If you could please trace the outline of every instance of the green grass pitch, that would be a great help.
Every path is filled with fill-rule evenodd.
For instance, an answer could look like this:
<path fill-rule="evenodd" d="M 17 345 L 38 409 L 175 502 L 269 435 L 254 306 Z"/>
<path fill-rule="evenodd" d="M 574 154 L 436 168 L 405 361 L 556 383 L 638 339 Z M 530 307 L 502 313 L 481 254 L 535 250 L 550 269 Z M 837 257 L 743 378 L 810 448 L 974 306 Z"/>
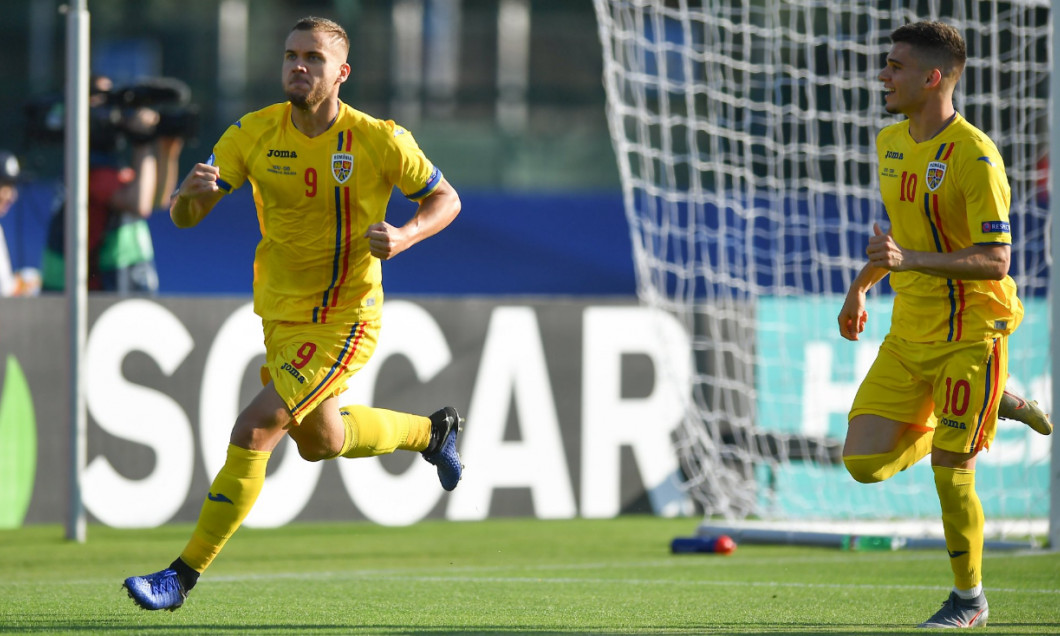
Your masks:
<path fill-rule="evenodd" d="M 700 520 L 623 517 L 614 520 L 547 520 L 503 519 L 480 522 L 426 522 L 392 529 L 365 523 L 294 524 L 272 530 L 240 529 L 178 612 L 148 612 L 137 609 L 119 586 L 126 576 L 151 572 L 167 565 L 182 548 L 192 528 L 181 524 L 144 531 L 90 526 L 85 545 L 64 541 L 61 526 L 35 526 L 0 532 L 0 633 L 9 634 L 430 634 L 923 634 L 912 627 L 935 611 L 947 595 L 952 578 L 943 551 L 845 552 L 833 549 L 743 545 L 732 556 L 669 554 L 672 537 L 693 534 Z M 1060 634 L 1060 552 L 987 553 L 984 570 L 991 611 L 989 624 L 980 634 Z"/>

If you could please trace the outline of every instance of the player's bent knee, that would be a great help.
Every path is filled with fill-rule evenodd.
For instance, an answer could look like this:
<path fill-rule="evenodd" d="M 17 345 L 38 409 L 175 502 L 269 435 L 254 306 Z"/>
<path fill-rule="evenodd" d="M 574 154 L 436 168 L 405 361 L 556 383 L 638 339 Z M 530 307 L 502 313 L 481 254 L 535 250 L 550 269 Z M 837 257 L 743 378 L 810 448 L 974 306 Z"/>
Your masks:
<path fill-rule="evenodd" d="M 311 462 L 315 462 L 327 459 L 335 455 L 321 453 L 319 449 L 310 449 L 299 447 L 299 455 L 305 460 Z"/>
<path fill-rule="evenodd" d="M 334 449 L 324 444 L 312 443 L 303 441 L 297 443 L 299 454 L 304 460 L 311 462 L 316 462 L 336 457 L 341 449 Z"/>
<path fill-rule="evenodd" d="M 861 483 L 878 483 L 893 475 L 893 472 L 889 471 L 885 455 L 857 455 L 843 457 L 844 464 L 849 474 L 857 481 Z"/>

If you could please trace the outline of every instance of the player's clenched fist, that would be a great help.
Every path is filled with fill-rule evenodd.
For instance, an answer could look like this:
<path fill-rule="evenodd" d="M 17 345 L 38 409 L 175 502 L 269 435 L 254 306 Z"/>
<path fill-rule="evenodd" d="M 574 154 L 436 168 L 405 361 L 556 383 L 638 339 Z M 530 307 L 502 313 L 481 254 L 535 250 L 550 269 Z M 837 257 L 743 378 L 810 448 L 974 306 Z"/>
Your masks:
<path fill-rule="evenodd" d="M 902 271 L 904 260 L 904 250 L 894 239 L 890 231 L 884 233 L 877 222 L 873 224 L 874 235 L 870 238 L 866 252 L 870 266 L 883 268 L 892 271 Z"/>
<path fill-rule="evenodd" d="M 199 223 L 224 194 L 218 184 L 219 170 L 217 166 L 201 163 L 197 163 L 185 178 L 171 200 L 170 205 L 170 216 L 176 226 L 183 228 L 191 227 Z"/>
<path fill-rule="evenodd" d="M 363 237 L 368 239 L 370 253 L 381 260 L 388 260 L 404 250 L 408 247 L 402 228 L 395 227 L 384 221 L 370 226 Z"/>
<path fill-rule="evenodd" d="M 198 163 L 192 169 L 181 184 L 177 194 L 180 196 L 187 196 L 192 197 L 207 192 L 217 192 L 219 189 L 217 183 L 219 176 L 219 167 L 202 163 Z"/>

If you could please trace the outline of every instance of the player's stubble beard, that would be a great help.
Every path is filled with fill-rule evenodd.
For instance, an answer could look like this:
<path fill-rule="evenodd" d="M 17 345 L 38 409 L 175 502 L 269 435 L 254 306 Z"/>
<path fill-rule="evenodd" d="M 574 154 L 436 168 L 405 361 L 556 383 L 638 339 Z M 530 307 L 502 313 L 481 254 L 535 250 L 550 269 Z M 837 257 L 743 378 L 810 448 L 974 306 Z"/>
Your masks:
<path fill-rule="evenodd" d="M 314 108 L 325 100 L 328 95 L 327 86 L 323 83 L 311 84 L 309 91 L 303 94 L 295 91 L 291 88 L 285 87 L 285 95 L 290 102 L 297 108 L 304 110 L 308 110 Z"/>

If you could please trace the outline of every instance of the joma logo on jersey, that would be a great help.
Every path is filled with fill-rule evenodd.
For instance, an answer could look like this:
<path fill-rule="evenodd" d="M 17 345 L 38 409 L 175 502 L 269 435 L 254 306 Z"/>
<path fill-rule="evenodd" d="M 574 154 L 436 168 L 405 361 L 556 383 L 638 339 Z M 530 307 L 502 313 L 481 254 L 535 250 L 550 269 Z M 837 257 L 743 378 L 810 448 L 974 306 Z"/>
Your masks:
<path fill-rule="evenodd" d="M 306 382 L 306 378 L 292 365 L 290 363 L 284 362 L 281 368 L 297 379 L 300 384 L 304 384 Z"/>
<path fill-rule="evenodd" d="M 962 422 L 957 420 L 953 420 L 948 418 L 942 418 L 939 422 L 948 427 L 961 430 L 966 430 L 966 425 Z"/>
<path fill-rule="evenodd" d="M 287 150 L 269 149 L 268 152 L 267 157 L 284 158 L 297 158 L 297 153 L 294 151 Z"/>
<path fill-rule="evenodd" d="M 347 153 L 336 153 L 332 155 L 332 174 L 339 183 L 345 183 L 352 172 L 354 160 L 354 155 Z"/>
<path fill-rule="evenodd" d="M 896 151 L 890 151 L 890 150 L 886 152 L 885 159 L 896 159 L 901 160 L 904 158 L 903 153 Z"/>
<path fill-rule="evenodd" d="M 926 176 L 926 183 L 930 191 L 934 191 L 942 184 L 947 168 L 947 164 L 936 161 L 932 161 L 928 164 Z"/>

